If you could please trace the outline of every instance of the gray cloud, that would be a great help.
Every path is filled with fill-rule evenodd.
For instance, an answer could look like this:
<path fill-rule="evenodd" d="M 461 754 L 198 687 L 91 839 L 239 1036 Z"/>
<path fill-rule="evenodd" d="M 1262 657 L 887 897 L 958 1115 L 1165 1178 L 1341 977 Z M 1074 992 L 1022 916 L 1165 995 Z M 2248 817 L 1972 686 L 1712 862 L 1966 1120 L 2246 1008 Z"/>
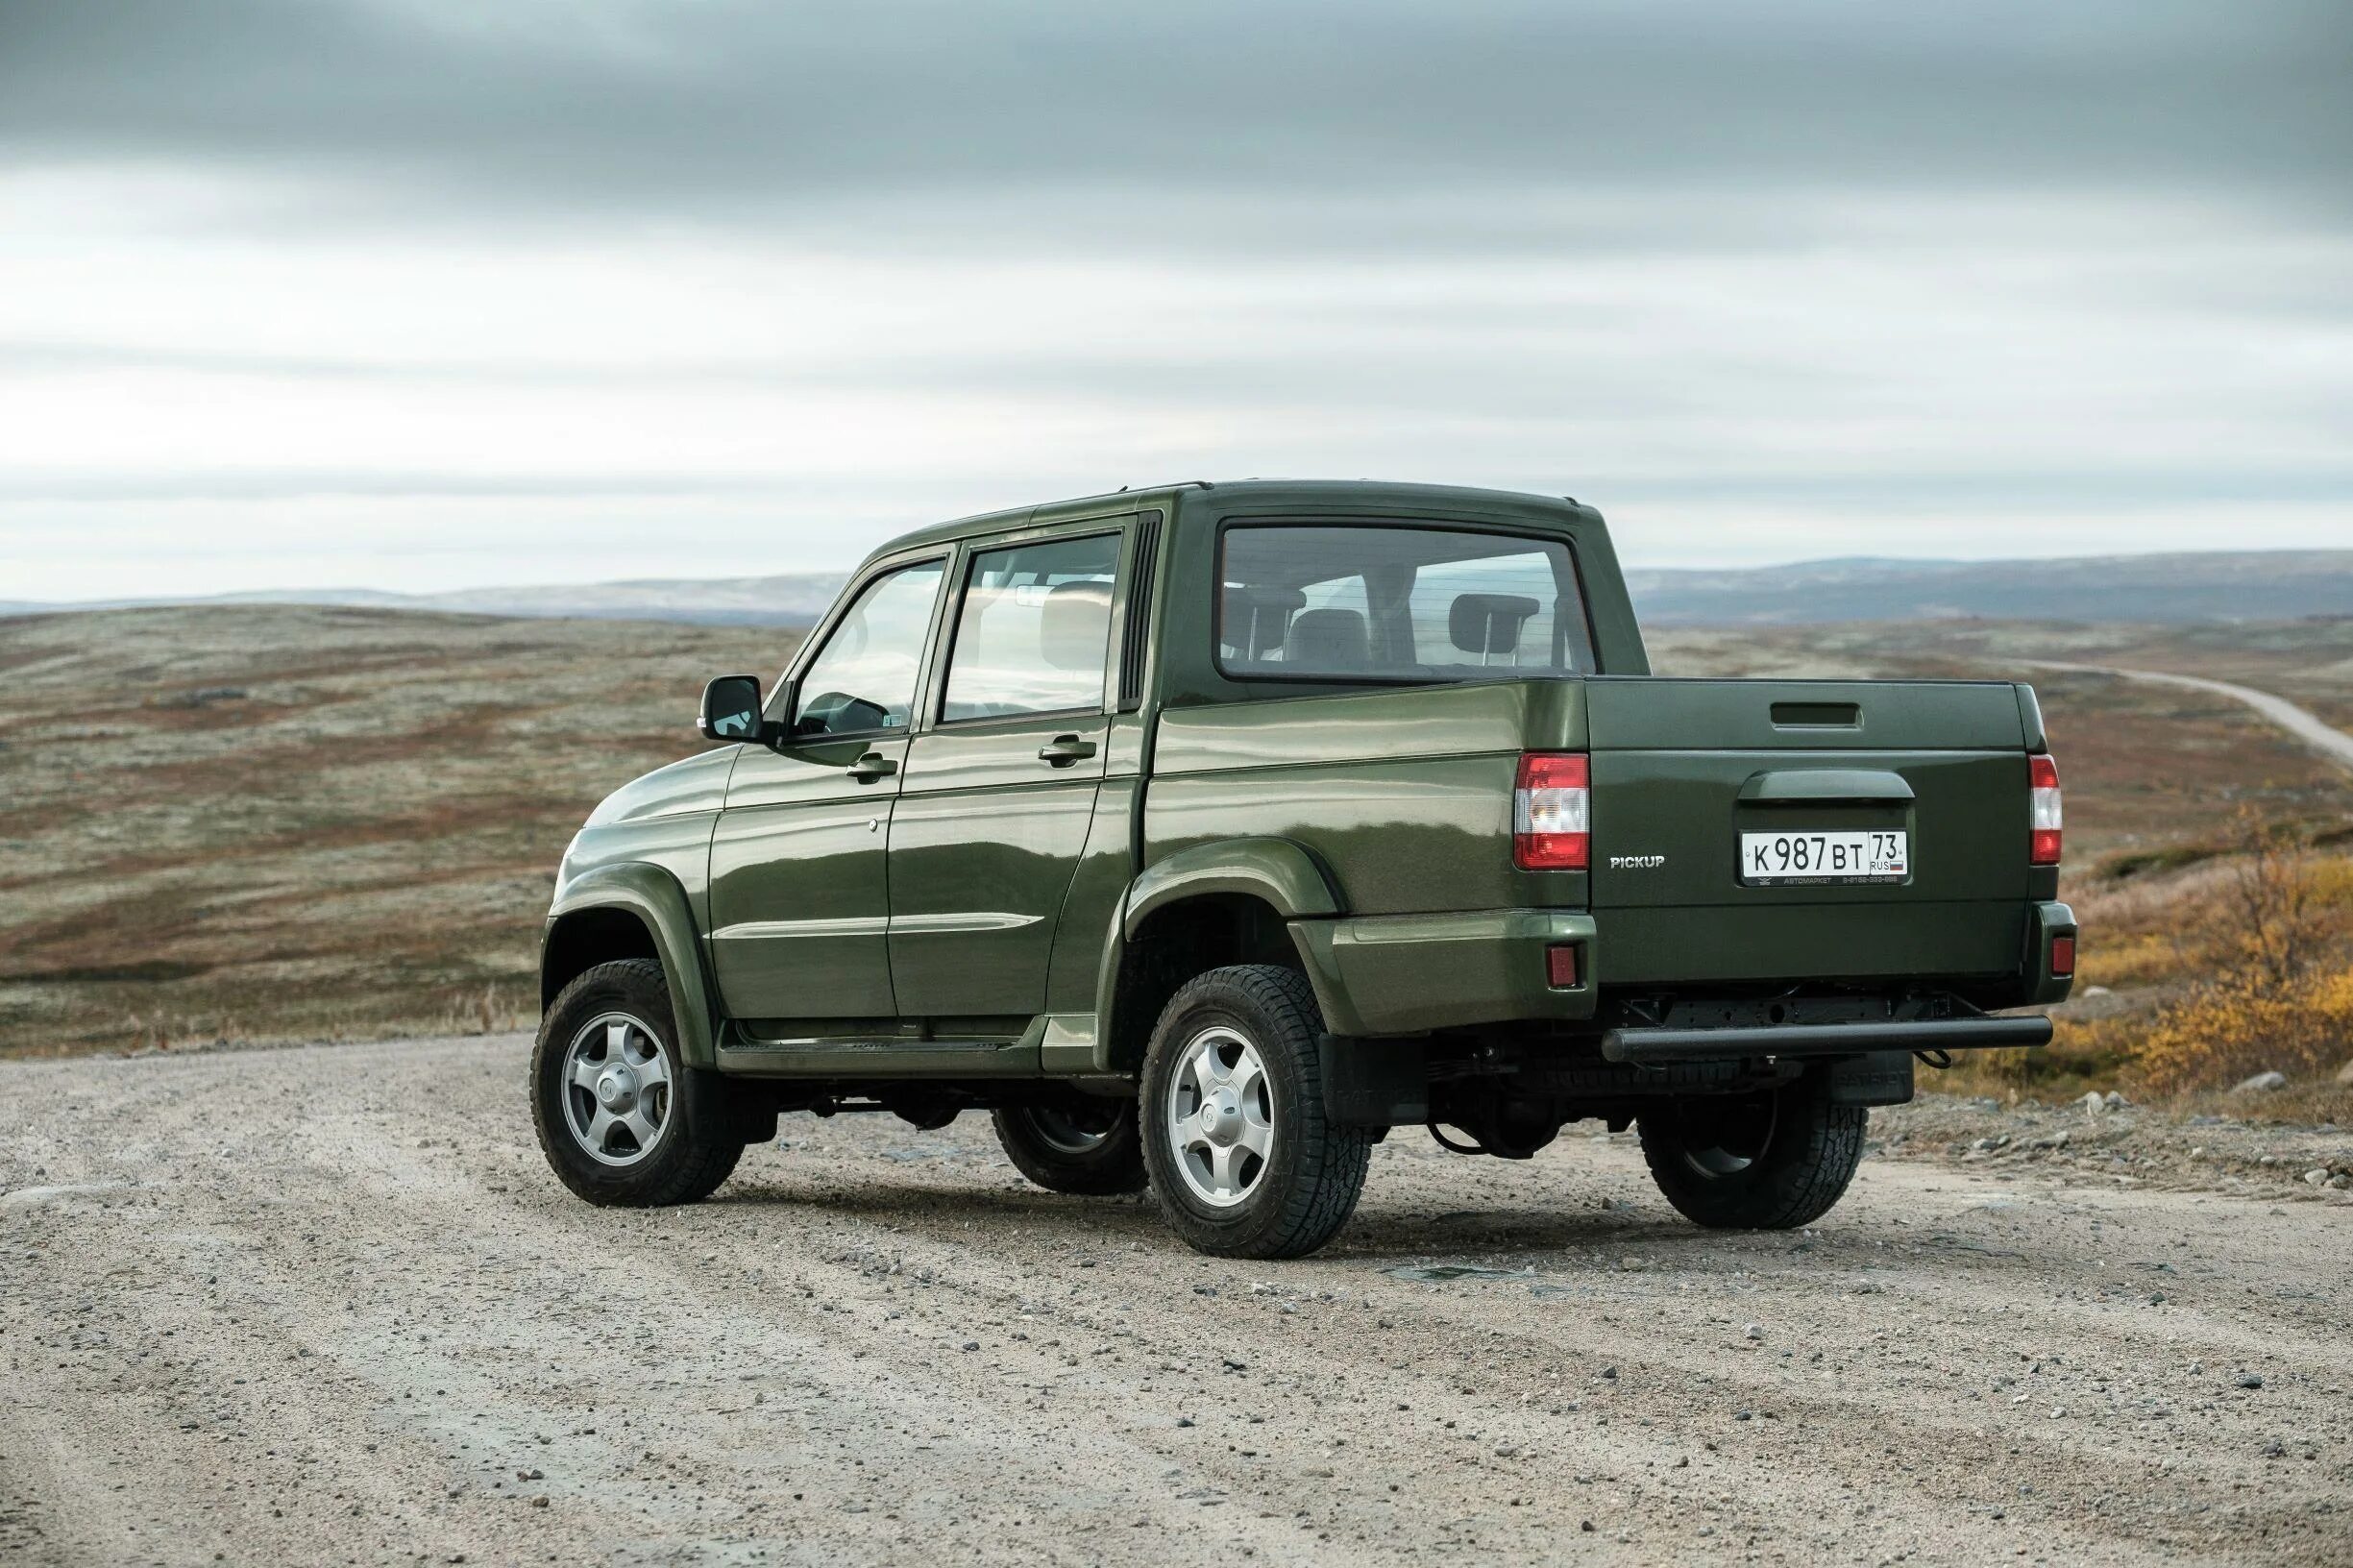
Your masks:
<path fill-rule="evenodd" d="M 2353 10 L 2341 0 L 1995 0 L 1952 8 L 1851 0 L 1370 0 L 1302 7 L 1263 1 L 783 4 L 723 0 L 0 0 L 0 570 L 63 597 L 140 572 L 221 589 L 371 569 L 418 586 L 635 571 L 638 539 L 783 567 L 840 564 L 904 521 L 1179 474 L 1362 473 L 1572 490 L 1605 506 L 1650 559 L 1771 558 L 1860 548 L 1920 552 L 2326 540 L 2353 495 Z"/>
<path fill-rule="evenodd" d="M 2218 502 L 2319 502 L 2353 506 L 2353 463 L 2336 463 L 2291 475 L 2272 470 L 2221 470 L 2188 464 L 2173 472 L 2088 467 L 2040 469 L 2030 474 L 1909 471 L 1898 474 L 1717 470 L 1683 477 L 1587 467 L 1574 475 L 1579 493 L 1605 506 L 1716 502 L 1823 508 L 1853 513 L 1902 511 L 1916 505 L 1925 492 L 1955 507 L 2084 506 L 2095 510 Z M 309 498 L 673 501 L 798 501 L 814 488 L 798 478 L 768 473 L 681 475 L 668 472 L 586 476 L 560 471 L 243 470 L 229 473 L 190 470 L 114 475 L 18 472 L 0 478 L 0 503 L 171 501 L 247 502 Z M 986 491 L 1003 486 L 1003 476 L 978 479 Z M 1135 476 L 1127 478 L 1140 484 L 1182 476 Z M 1024 504 L 1017 487 L 1001 504 Z M 1541 490 L 1544 480 L 1529 478 L 1522 486 Z M 1441 476 L 1384 475 L 1433 479 Z M 975 501 L 967 509 L 993 509 Z"/>
<path fill-rule="evenodd" d="M 1098 210 L 1128 218 L 1140 198 L 1180 209 L 1255 193 L 1417 195 L 1675 187 L 1700 199 L 1777 188 L 2185 190 L 2341 218 L 2353 186 L 2344 152 L 2353 114 L 2353 11 L 2332 0 L 2253 6 L 2162 0 L 2011 1 L 1953 8 L 1849 3 L 1360 3 L 1298 9 L 1228 0 L 1156 9 L 1056 0 L 1009 8 L 945 3 L 463 6 L 289 0 L 18 0 L 0 11 L 0 139 L 12 159 L 204 159 L 332 176 L 349 201 L 469 212 L 660 215 L 822 226 L 834 208 L 945 197 L 962 222 L 938 227 L 935 243 L 955 246 L 988 197 L 1067 231 Z M 1514 230 L 1508 203 L 1490 199 L 1464 245 Z M 1432 234 L 1362 233 L 1360 242 L 1432 243 Z"/>

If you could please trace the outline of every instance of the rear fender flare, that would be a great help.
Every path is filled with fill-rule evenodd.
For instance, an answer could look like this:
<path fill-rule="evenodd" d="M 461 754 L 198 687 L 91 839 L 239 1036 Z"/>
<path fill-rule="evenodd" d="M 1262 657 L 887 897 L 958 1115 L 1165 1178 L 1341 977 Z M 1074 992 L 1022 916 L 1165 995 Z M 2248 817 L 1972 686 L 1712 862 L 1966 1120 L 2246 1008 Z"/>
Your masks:
<path fill-rule="evenodd" d="M 714 1017 L 710 988 L 691 910 L 683 888 L 669 870 L 647 862 L 621 862 L 597 867 L 565 885 L 550 912 L 550 931 L 567 915 L 593 909 L 623 910 L 636 917 L 649 930 L 668 979 L 681 1056 L 688 1066 L 716 1066 Z"/>
<path fill-rule="evenodd" d="M 1158 861 L 1130 883 L 1113 921 L 1099 965 L 1096 996 L 1095 1065 L 1100 1071 L 1115 1071 L 1115 1021 L 1123 957 L 1153 914 L 1185 900 L 1219 894 L 1239 894 L 1259 899 L 1287 922 L 1302 919 L 1328 919 L 1341 914 L 1342 904 L 1330 873 L 1311 850 L 1293 841 L 1269 837 L 1228 840 L 1191 846 Z M 1302 960 L 1313 979 L 1322 978 L 1303 952 Z"/>
<path fill-rule="evenodd" d="M 1192 846 L 1157 862 L 1132 881 L 1122 907 L 1122 934 L 1132 941 L 1154 911 L 1182 899 L 1214 894 L 1244 894 L 1262 899 L 1285 920 L 1336 917 L 1342 907 L 1330 874 L 1311 850 L 1291 840 L 1267 837 L 1238 839 Z"/>

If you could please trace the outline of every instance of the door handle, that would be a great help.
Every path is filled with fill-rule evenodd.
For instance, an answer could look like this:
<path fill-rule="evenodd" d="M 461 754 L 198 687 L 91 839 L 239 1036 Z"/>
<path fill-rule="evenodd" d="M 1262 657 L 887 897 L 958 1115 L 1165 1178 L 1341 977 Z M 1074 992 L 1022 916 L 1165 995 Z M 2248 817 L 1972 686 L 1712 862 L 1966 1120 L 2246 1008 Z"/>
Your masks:
<path fill-rule="evenodd" d="M 1761 772 L 1749 776 L 1736 796 L 1744 803 L 1900 803 L 1913 800 L 1916 793 L 1901 775 L 1885 771 L 1825 769 L 1793 769 Z"/>
<path fill-rule="evenodd" d="M 897 770 L 897 762 L 877 752 L 868 752 L 846 767 L 847 775 L 861 783 L 870 783 L 894 774 Z"/>
<path fill-rule="evenodd" d="M 1067 767 L 1081 760 L 1093 756 L 1097 749 L 1096 744 L 1072 733 L 1055 737 L 1050 743 L 1040 748 L 1037 754 L 1040 759 L 1056 768 Z"/>

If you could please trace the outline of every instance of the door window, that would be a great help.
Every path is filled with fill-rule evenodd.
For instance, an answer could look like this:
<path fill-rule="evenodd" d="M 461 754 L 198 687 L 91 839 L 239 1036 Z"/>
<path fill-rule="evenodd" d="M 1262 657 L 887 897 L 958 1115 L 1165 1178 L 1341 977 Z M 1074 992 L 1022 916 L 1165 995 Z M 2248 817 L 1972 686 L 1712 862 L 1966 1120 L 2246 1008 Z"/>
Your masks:
<path fill-rule="evenodd" d="M 905 731 L 911 719 L 922 650 L 943 574 L 942 563 L 933 561 L 901 569 L 870 583 L 834 629 L 801 679 L 792 732 L 802 739 L 874 732 Z"/>
<path fill-rule="evenodd" d="M 1100 708 L 1108 660 L 1113 588 L 1120 536 L 1103 534 L 1043 541 L 973 553 L 952 648 L 941 718 L 949 722 Z"/>

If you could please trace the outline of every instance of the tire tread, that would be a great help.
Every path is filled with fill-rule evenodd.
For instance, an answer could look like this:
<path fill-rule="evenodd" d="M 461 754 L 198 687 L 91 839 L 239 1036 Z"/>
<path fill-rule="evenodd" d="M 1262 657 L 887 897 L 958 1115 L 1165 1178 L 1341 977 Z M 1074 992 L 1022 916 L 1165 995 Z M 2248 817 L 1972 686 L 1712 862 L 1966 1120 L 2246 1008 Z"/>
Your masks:
<path fill-rule="evenodd" d="M 1828 1212 L 1843 1197 L 1860 1163 L 1868 1122 L 1868 1109 L 1830 1104 L 1826 1078 L 1812 1074 L 1783 1089 L 1782 1119 L 1802 1115 L 1806 1134 L 1802 1147 L 1771 1150 L 1752 1180 L 1705 1179 L 1690 1173 L 1672 1123 L 1645 1116 L 1640 1123 L 1640 1144 L 1655 1184 L 1677 1210 L 1701 1226 L 1723 1229 L 1786 1230 L 1805 1226 Z"/>

